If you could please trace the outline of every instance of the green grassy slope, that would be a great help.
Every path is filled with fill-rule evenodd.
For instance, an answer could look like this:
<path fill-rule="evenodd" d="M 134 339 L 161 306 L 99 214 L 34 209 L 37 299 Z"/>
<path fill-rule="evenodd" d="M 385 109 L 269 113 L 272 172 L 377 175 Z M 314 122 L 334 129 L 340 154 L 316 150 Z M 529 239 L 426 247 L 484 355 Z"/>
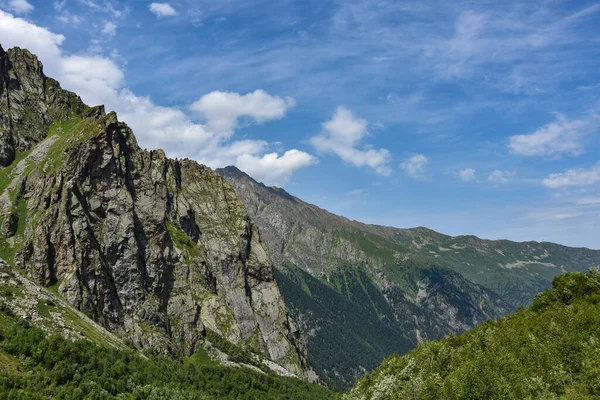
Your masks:
<path fill-rule="evenodd" d="M 403 356 L 393 355 L 374 372 L 361 379 L 352 391 L 344 396 L 345 400 L 356 399 L 522 399 L 544 398 L 589 399 L 600 398 L 600 273 L 592 270 L 587 273 L 571 273 L 554 278 L 552 288 L 538 295 L 529 309 L 522 309 L 510 316 L 495 322 L 490 321 L 459 336 L 451 336 L 439 341 L 428 342 Z"/>

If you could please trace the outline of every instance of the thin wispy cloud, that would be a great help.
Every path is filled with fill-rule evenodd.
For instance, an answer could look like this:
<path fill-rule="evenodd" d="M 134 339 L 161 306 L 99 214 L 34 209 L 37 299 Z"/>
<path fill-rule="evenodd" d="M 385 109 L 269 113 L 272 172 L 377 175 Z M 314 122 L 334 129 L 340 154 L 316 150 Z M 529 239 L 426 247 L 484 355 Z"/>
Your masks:
<path fill-rule="evenodd" d="M 474 181 L 476 178 L 476 172 L 474 169 L 470 168 L 461 169 L 458 173 L 460 179 L 465 182 Z"/>
<path fill-rule="evenodd" d="M 409 176 L 415 179 L 423 179 L 426 173 L 426 169 L 429 162 L 429 158 L 422 154 L 417 154 L 410 157 L 399 165 L 405 172 Z"/>
<path fill-rule="evenodd" d="M 364 189 L 354 189 L 346 193 L 349 196 L 358 196 L 365 193 Z"/>
<path fill-rule="evenodd" d="M 497 184 L 504 184 L 508 183 L 513 180 L 514 176 L 515 178 L 516 173 L 515 171 L 503 170 L 495 170 L 487 177 L 488 181 Z"/>
<path fill-rule="evenodd" d="M 600 161 L 590 168 L 585 168 L 571 169 L 565 172 L 550 174 L 547 178 L 542 181 L 543 185 L 553 189 L 572 186 L 583 186 L 594 185 L 600 183 Z"/>
<path fill-rule="evenodd" d="M 103 33 L 108 36 L 114 36 L 116 35 L 117 25 L 112 22 L 108 21 L 106 22 L 105 22 L 103 27 L 102 32 Z"/>

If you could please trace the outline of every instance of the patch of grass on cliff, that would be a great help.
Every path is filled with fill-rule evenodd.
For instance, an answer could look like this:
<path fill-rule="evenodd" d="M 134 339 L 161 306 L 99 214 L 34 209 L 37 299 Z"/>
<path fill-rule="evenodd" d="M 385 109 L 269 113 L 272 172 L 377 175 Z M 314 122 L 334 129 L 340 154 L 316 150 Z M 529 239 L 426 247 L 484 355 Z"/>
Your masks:
<path fill-rule="evenodd" d="M 9 265 L 14 265 L 15 254 L 22 249 L 24 244 L 23 241 L 24 234 L 27 222 L 28 211 L 26 202 L 22 199 L 19 199 L 16 205 L 12 207 L 11 213 L 16 214 L 18 219 L 18 226 L 15 234 L 11 239 L 12 245 L 9 240 L 3 239 L 0 240 L 0 258 L 4 259 Z"/>
<path fill-rule="evenodd" d="M 200 251 L 196 243 L 184 232 L 178 227 L 170 221 L 167 221 L 166 225 L 170 236 L 176 248 L 183 252 L 184 254 L 186 264 L 191 264 L 194 258 L 200 255 Z"/>
<path fill-rule="evenodd" d="M 56 311 L 56 305 L 53 301 L 46 299 L 40 299 L 37 303 L 36 308 L 39 314 L 44 317 L 50 317 L 50 312 L 52 311 Z"/>
<path fill-rule="evenodd" d="M 271 372 L 269 368 L 254 358 L 251 351 L 245 349 L 232 343 L 215 332 L 209 329 L 206 329 L 206 337 L 211 343 L 215 347 L 229 356 L 230 361 L 245 364 L 252 365 L 267 373 Z"/>
<path fill-rule="evenodd" d="M 75 144 L 84 141 L 86 138 L 96 136 L 98 128 L 90 121 L 82 120 L 81 116 L 77 115 L 69 119 L 57 122 L 50 127 L 48 137 L 58 135 L 59 139 L 54 142 L 48 151 L 46 159 L 40 163 L 40 169 L 45 173 L 53 173 L 59 170 L 62 166 L 64 151 Z"/>
<path fill-rule="evenodd" d="M 14 373 L 18 371 L 20 366 L 19 359 L 12 356 L 0 349 L 0 373 L 10 372 Z"/>
<path fill-rule="evenodd" d="M 12 181 L 12 173 L 17 164 L 22 160 L 27 157 L 31 151 L 24 152 L 20 152 L 15 155 L 15 159 L 10 165 L 0 169 L 0 193 L 4 192 L 5 189 L 9 186 Z"/>
<path fill-rule="evenodd" d="M 65 325 L 78 332 L 96 344 L 106 347 L 126 348 L 125 345 L 117 341 L 113 340 L 110 336 L 103 334 L 103 332 L 84 319 L 76 311 L 66 308 L 62 308 L 61 313 L 65 321 Z"/>
<path fill-rule="evenodd" d="M 205 349 L 201 347 L 191 356 L 185 361 L 185 364 L 192 365 L 197 368 L 210 367 L 214 367 L 219 366 L 219 362 L 212 359 L 210 357 Z"/>

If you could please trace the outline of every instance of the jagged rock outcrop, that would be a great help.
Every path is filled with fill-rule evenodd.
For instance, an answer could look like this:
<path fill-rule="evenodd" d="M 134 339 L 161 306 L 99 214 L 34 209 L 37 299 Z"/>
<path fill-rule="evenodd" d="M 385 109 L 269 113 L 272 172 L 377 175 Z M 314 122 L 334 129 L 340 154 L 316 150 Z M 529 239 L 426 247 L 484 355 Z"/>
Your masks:
<path fill-rule="evenodd" d="M 139 147 L 132 131 L 112 113 L 106 114 L 103 107 L 86 108 L 74 95 L 60 89 L 57 83 L 44 76 L 40 62 L 26 50 L 12 49 L 2 55 L 5 88 L 2 97 L 8 99 L 0 109 L 0 119 L 9 122 L 5 129 L 15 152 L 28 151 L 20 160 L 1 170 L 0 203 L 2 233 L 0 256 L 16 267 L 22 268 L 32 280 L 42 285 L 56 285 L 60 294 L 71 304 L 111 331 L 131 339 L 137 346 L 183 357 L 192 354 L 205 339 L 206 330 L 210 330 L 230 341 L 259 353 L 299 377 L 316 378 L 307 365 L 300 335 L 288 314 L 273 275 L 272 264 L 257 228 L 248 218 L 244 206 L 229 183 L 210 169 L 189 160 L 170 160 L 161 150 L 145 151 Z M 4 159 L 5 165 L 12 160 L 8 150 Z"/>
<path fill-rule="evenodd" d="M 57 81 L 45 76 L 42 71 L 43 67 L 41 62 L 27 50 L 18 48 L 12 48 L 5 52 L 0 46 L 0 166 L 6 166 L 12 163 L 17 152 L 22 152 L 27 150 L 47 136 L 49 127 L 56 121 L 67 119 L 74 115 L 82 112 L 85 106 L 79 97 L 71 92 L 61 89 Z"/>

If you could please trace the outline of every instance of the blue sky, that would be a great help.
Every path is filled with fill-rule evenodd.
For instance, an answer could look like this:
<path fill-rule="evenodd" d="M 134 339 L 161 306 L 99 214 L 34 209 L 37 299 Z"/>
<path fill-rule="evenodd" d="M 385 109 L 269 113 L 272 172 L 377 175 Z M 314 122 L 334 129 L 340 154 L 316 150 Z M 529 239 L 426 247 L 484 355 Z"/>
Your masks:
<path fill-rule="evenodd" d="M 0 0 L 0 42 L 5 48 L 18 45 L 39 54 L 47 72 L 90 104 L 104 103 L 133 128 L 143 148 L 164 148 L 171 157 L 190 157 L 215 168 L 233 163 L 264 183 L 284 186 L 290 193 L 336 213 L 365 222 L 403 227 L 424 226 L 449 234 L 470 234 L 496 239 L 552 241 L 573 246 L 600 247 L 600 3 L 592 1 L 291 1 L 230 0 L 212 1 L 173 0 L 166 2 L 111 0 Z"/>

